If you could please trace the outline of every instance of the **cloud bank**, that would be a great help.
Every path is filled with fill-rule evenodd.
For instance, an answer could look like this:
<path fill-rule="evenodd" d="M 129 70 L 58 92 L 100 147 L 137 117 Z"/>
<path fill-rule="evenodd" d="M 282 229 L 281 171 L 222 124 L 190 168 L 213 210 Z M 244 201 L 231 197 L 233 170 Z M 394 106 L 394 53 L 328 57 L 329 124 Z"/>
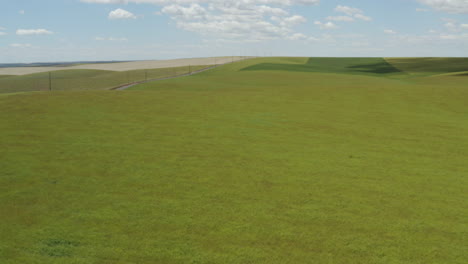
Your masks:
<path fill-rule="evenodd" d="M 54 34 L 53 32 L 45 29 L 18 29 L 16 32 L 16 34 L 21 36 L 28 35 L 49 35 Z"/>
<path fill-rule="evenodd" d="M 136 19 L 137 17 L 132 13 L 123 9 L 119 9 L 121 8 L 114 10 L 109 13 L 108 18 L 112 20 L 119 19 Z"/>
<path fill-rule="evenodd" d="M 161 6 L 160 13 L 169 16 L 176 27 L 186 31 L 197 33 L 205 37 L 229 40 L 246 41 L 254 42 L 275 39 L 282 39 L 297 40 L 302 38 L 301 33 L 295 32 L 294 27 L 307 21 L 304 17 L 290 12 L 288 8 L 292 6 L 301 5 L 317 5 L 321 0 L 227 0 L 223 1 L 215 0 L 107 0 L 82 0 L 80 2 L 102 4 L 131 4 L 129 3 L 141 4 L 145 3 Z M 109 15 L 109 19 L 136 19 L 135 15 L 123 9 L 119 9 L 112 11 Z"/>
<path fill-rule="evenodd" d="M 444 12 L 453 13 L 468 14 L 468 0 L 418 0 L 418 2 L 429 6 L 436 10 Z"/>

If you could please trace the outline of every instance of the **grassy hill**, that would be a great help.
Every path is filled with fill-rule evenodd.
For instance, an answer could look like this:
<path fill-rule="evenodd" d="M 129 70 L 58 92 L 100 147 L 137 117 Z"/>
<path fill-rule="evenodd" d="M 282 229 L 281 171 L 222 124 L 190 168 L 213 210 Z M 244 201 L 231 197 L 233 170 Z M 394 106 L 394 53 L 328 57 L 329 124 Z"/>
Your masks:
<path fill-rule="evenodd" d="M 468 77 L 441 75 L 433 70 L 404 68 L 388 59 L 345 59 L 259 58 L 231 64 L 193 76 L 139 85 L 127 91 L 63 91 L 0 95 L 0 215 L 0 263 L 344 263 L 441 263 L 467 264 L 468 228 L 468 169 L 466 162 L 468 155 Z"/>
<path fill-rule="evenodd" d="M 158 69 L 140 70 L 136 70 L 120 72 L 116 71 L 90 70 L 64 70 L 51 72 L 51 87 L 53 91 L 70 90 L 107 90 L 124 84 L 151 79 L 175 76 L 202 69 L 209 66 L 188 66 L 186 67 L 162 68 Z M 48 91 L 50 87 L 49 84 L 49 72 L 39 73 L 26 75 L 12 76 L 0 76 L 0 93 L 22 92 L 35 91 Z"/>

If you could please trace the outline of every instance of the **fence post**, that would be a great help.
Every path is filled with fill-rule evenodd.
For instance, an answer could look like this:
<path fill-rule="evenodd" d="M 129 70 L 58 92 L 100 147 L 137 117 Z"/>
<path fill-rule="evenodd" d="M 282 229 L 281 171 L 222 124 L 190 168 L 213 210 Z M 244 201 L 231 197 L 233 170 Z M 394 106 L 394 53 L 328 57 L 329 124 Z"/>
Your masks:
<path fill-rule="evenodd" d="M 51 76 L 51 72 L 48 73 L 49 79 L 49 91 L 52 91 L 52 83 Z"/>
<path fill-rule="evenodd" d="M 148 76 L 147 78 L 148 75 L 147 76 L 148 71 L 149 70 L 145 70 L 145 81 L 149 80 L 148 79 Z"/>

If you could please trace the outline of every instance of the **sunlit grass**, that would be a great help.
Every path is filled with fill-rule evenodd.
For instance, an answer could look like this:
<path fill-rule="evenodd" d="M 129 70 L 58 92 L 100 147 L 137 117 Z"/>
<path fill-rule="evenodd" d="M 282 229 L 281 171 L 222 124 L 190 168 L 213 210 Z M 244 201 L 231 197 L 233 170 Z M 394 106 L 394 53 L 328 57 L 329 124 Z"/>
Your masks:
<path fill-rule="evenodd" d="M 341 263 L 345 264 L 360 263 L 467 263 L 468 203 L 468 169 L 466 162 L 468 155 L 468 83 L 465 77 L 443 76 L 410 78 L 404 72 L 400 77 L 277 70 L 240 71 L 246 67 L 262 63 L 284 64 L 307 63 L 305 58 L 263 58 L 230 64 L 198 75 L 135 86 L 129 91 L 72 91 L 42 92 L 0 96 L 0 227 L 0 263 Z"/>

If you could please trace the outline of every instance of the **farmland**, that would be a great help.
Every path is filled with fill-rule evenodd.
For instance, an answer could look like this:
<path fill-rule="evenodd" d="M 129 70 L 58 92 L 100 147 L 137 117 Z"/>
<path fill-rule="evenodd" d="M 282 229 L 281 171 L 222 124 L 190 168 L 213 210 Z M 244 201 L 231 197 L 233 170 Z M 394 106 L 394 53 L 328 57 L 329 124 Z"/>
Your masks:
<path fill-rule="evenodd" d="M 142 70 L 118 71 L 111 71 L 84 69 L 64 70 L 50 72 L 50 81 L 49 78 L 49 72 L 45 72 L 25 75 L 17 75 L 0 77 L 0 93 L 43 91 L 62 91 L 85 90 L 108 90 L 119 86 L 125 84 L 147 80 L 181 75 L 196 71 L 209 67 L 209 66 L 200 65 L 198 66 L 188 66 Z"/>
<path fill-rule="evenodd" d="M 229 64 L 192 76 L 142 84 L 123 91 L 105 91 L 111 86 L 125 80 L 126 72 L 81 69 L 57 72 L 72 81 L 68 90 L 19 93 L 28 85 L 15 86 L 15 77 L 24 82 L 28 75 L 1 77 L 0 84 L 8 82 L 0 96 L 0 207 L 0 263 L 7 263 L 402 263 L 468 263 L 468 229 L 468 168 L 466 164 L 468 153 L 468 58 L 256 58 Z M 159 77 L 169 70 L 163 68 L 151 70 Z"/>

